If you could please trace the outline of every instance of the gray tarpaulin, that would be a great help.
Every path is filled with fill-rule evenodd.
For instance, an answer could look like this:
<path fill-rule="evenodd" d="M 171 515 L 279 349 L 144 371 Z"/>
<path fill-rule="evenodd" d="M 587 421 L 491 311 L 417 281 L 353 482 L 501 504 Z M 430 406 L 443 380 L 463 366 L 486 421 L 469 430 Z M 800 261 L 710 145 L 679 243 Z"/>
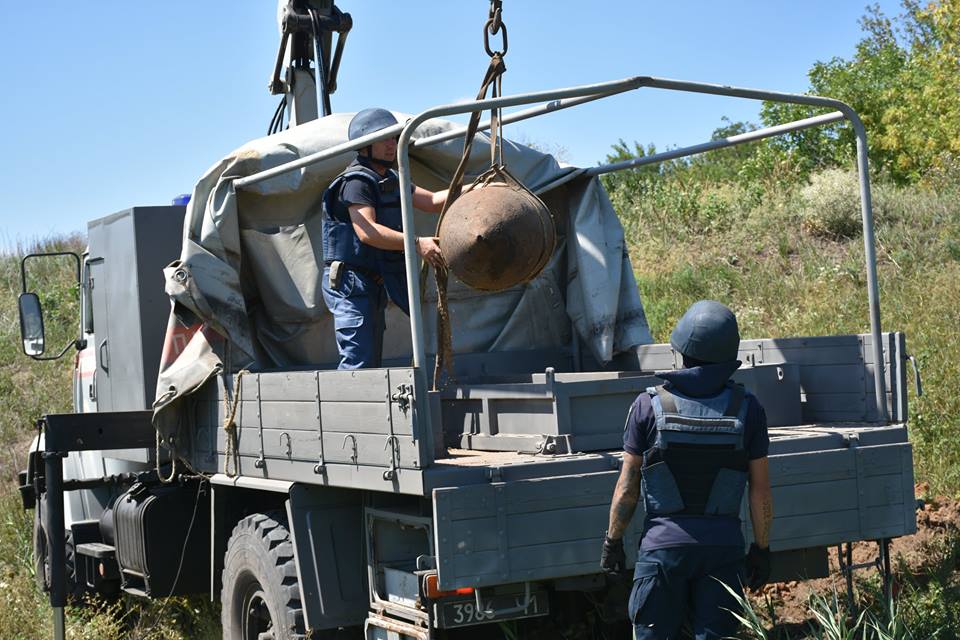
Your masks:
<path fill-rule="evenodd" d="M 338 360 L 331 318 L 321 295 L 320 199 L 325 187 L 354 157 L 351 152 L 237 191 L 234 180 L 346 142 L 350 114 L 335 114 L 244 145 L 210 168 L 195 186 L 186 214 L 181 258 L 164 269 L 172 308 L 158 381 L 154 421 L 164 438 L 175 431 L 178 422 L 177 401 L 194 391 L 217 372 L 245 367 L 334 366 Z M 615 353 L 652 341 L 627 254 L 621 225 L 599 181 L 578 176 L 580 169 L 561 165 L 551 156 L 522 145 L 504 142 L 504 161 L 511 173 L 533 191 L 563 183 L 540 194 L 556 218 L 559 234 L 558 248 L 545 271 L 532 282 L 493 294 L 474 291 L 451 278 L 449 294 L 455 353 L 541 349 L 570 346 L 574 328 L 582 344 L 598 362 L 609 362 Z M 445 188 L 463 151 L 463 139 L 410 149 L 413 182 L 432 191 Z M 384 358 L 408 357 L 412 353 L 408 319 L 392 305 L 388 310 Z M 432 275 L 422 299 L 428 353 L 436 351 L 435 294 Z M 489 167 L 488 137 L 480 133 L 474 145 L 466 182 Z M 457 125 L 435 119 L 424 124 L 414 135 L 415 139 L 449 130 Z M 432 235 L 438 218 L 432 214 L 416 213 L 417 235 Z"/>

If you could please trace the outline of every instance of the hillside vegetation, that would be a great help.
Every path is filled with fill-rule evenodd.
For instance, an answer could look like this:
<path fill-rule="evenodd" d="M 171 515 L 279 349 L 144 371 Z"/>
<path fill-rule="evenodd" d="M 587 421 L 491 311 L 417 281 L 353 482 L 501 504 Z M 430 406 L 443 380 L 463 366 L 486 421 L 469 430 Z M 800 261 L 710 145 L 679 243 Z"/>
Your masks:
<path fill-rule="evenodd" d="M 689 304 L 699 298 L 717 298 L 736 310 L 745 338 L 858 333 L 869 330 L 863 248 L 851 133 L 846 125 L 835 126 L 603 178 L 625 228 L 636 277 L 655 339 L 666 342 L 672 325 Z M 906 0 L 902 17 L 892 19 L 870 9 L 864 19 L 864 37 L 852 58 L 817 62 L 810 71 L 810 92 L 845 99 L 863 116 L 870 138 L 876 213 L 881 312 L 884 330 L 903 331 L 923 373 L 924 397 L 910 389 L 910 429 L 918 480 L 925 483 L 925 498 L 960 496 L 960 300 L 960 71 L 960 0 L 945 0 L 927 6 Z M 53 633 L 45 596 L 35 588 L 30 543 L 32 513 L 21 510 L 14 481 L 40 414 L 71 410 L 70 381 L 73 353 L 56 363 L 32 362 L 20 353 L 16 301 L 20 288 L 18 255 L 0 256 L 0 527 L 0 638 L 47 638 Z M 70 638 L 218 638 L 217 609 L 200 598 L 145 605 L 128 600 L 68 610 Z M 960 599 L 957 592 L 958 534 L 952 529 L 930 556 L 936 564 L 920 575 L 905 575 L 897 624 L 870 630 L 863 638 L 960 638 Z M 77 299 L 71 263 L 63 261 L 32 269 L 32 289 L 41 293 L 47 321 L 48 352 L 55 351 L 74 337 Z M 717 137 L 811 115 L 806 108 L 764 105 L 760 124 L 723 122 Z M 819 622 L 796 630 L 744 631 L 747 637 L 835 637 Z M 653 147 L 619 141 L 610 153 L 610 161 L 657 152 Z M 83 237 L 70 237 L 37 243 L 19 252 L 82 248 Z M 841 605 L 815 601 L 814 608 L 843 618 Z M 868 576 L 861 586 L 869 604 L 877 586 Z M 874 610 L 877 621 L 887 620 L 886 612 Z"/>
<path fill-rule="evenodd" d="M 850 125 L 841 123 L 667 163 L 603 177 L 624 225 L 647 314 L 656 339 L 662 342 L 685 307 L 698 297 L 714 297 L 736 309 L 745 336 L 770 337 L 868 332 L 869 328 L 854 137 Z M 960 492 L 960 442 L 955 442 L 960 424 L 960 399 L 954 391 L 960 378 L 960 348 L 952 335 L 960 323 L 960 213 L 957 208 L 960 176 L 960 0 L 946 0 L 926 6 L 905 0 L 903 15 L 891 19 L 871 7 L 862 20 L 864 35 L 853 58 L 817 62 L 810 71 L 810 93 L 839 98 L 855 107 L 867 127 L 871 162 L 883 329 L 906 332 L 908 350 L 917 357 L 928 389 L 924 398 L 911 397 L 911 424 L 919 474 L 935 491 Z M 772 125 L 820 113 L 805 106 L 765 103 L 761 111 L 762 125 Z M 655 147 L 620 141 L 606 160 L 613 161 L 656 153 Z M 722 138 L 756 128 L 755 124 L 725 121 L 713 137 Z"/>
<path fill-rule="evenodd" d="M 667 341 L 672 325 L 693 300 L 712 297 L 728 304 L 737 312 L 745 338 L 862 333 L 869 330 L 863 243 L 852 128 L 839 124 L 682 160 L 607 176 L 603 179 L 623 222 L 636 275 L 655 340 Z M 906 0 L 903 15 L 892 19 L 871 8 L 861 22 L 865 32 L 853 58 L 817 62 L 810 71 L 810 93 L 838 98 L 852 105 L 865 121 L 870 145 L 882 329 L 903 332 L 923 374 L 924 396 L 910 385 L 910 431 L 920 498 L 929 501 L 925 513 L 949 511 L 960 493 L 960 347 L 956 334 L 960 324 L 960 76 L 960 0 L 946 0 L 928 5 Z M 861 575 L 862 606 L 874 605 L 862 618 L 850 618 L 835 593 L 822 593 L 809 603 L 809 624 L 782 626 L 774 623 L 779 615 L 768 593 L 756 605 L 766 613 L 743 635 L 753 638 L 960 638 L 960 591 L 958 584 L 960 538 L 955 527 L 937 525 L 921 570 L 902 558 L 898 567 L 903 581 L 898 608 L 890 613 L 880 603 L 876 576 Z M 764 104 L 760 124 L 767 126 L 815 115 L 818 111 L 792 105 Z M 656 154 L 657 148 L 619 141 L 606 161 Z M 714 134 L 718 139 L 757 128 L 756 124 L 724 121 Z"/>
<path fill-rule="evenodd" d="M 73 411 L 71 377 L 76 352 L 72 349 L 58 362 L 34 362 L 21 353 L 17 300 L 21 290 L 20 256 L 30 253 L 61 251 L 83 252 L 85 237 L 76 235 L 31 242 L 18 248 L 15 254 L 0 255 L 0 528 L 0 639 L 27 640 L 53 637 L 52 615 L 47 598 L 36 586 L 31 543 L 33 511 L 23 511 L 16 487 L 16 473 L 25 466 L 25 455 L 31 440 L 36 433 L 35 422 L 42 414 Z M 219 638 L 219 615 L 203 600 L 173 599 L 167 607 L 157 603 L 144 607 L 138 600 L 121 600 L 115 603 L 92 602 L 83 607 L 72 607 L 67 611 L 69 636 L 74 639 L 105 640 L 140 638 L 171 640 L 182 638 Z M 39 293 L 43 307 L 46 333 L 46 355 L 56 354 L 78 335 L 78 295 L 74 262 L 68 258 L 28 261 L 28 289 Z"/>

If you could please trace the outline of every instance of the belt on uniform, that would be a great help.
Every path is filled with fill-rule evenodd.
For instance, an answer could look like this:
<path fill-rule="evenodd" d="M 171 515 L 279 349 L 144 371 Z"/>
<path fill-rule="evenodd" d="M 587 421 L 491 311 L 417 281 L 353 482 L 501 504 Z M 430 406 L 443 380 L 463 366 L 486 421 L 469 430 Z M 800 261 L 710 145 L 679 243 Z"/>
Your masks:
<path fill-rule="evenodd" d="M 366 276 L 378 284 L 383 284 L 383 277 L 379 272 L 362 267 L 356 266 L 350 263 L 342 262 L 345 268 L 356 273 Z M 333 261 L 325 261 L 325 266 L 330 266 Z"/>

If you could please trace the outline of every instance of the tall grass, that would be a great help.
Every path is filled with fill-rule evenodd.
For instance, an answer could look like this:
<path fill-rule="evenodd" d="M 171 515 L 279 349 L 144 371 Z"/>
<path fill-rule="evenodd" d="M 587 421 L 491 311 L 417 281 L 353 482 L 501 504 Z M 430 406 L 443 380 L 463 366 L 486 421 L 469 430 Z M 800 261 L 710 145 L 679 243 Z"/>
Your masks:
<path fill-rule="evenodd" d="M 774 640 L 780 638 L 813 638 L 817 640 L 954 640 L 957 636 L 957 628 L 943 619 L 943 611 L 952 605 L 941 602 L 936 610 L 924 609 L 922 601 L 908 596 L 901 601 L 893 601 L 856 611 L 849 611 L 846 599 L 835 590 L 828 593 L 812 593 L 807 600 L 808 621 L 802 635 L 797 635 L 774 624 L 769 626 L 770 616 L 757 611 L 756 606 L 750 598 L 738 594 L 724 585 L 736 601 L 737 608 L 730 612 L 741 622 L 740 640 Z"/>
<path fill-rule="evenodd" d="M 839 195 L 841 188 L 856 188 L 852 174 L 840 175 L 834 170 L 827 178 L 815 176 L 809 185 L 782 182 L 757 196 L 752 186 L 692 184 L 687 180 L 655 179 L 656 188 L 610 181 L 611 198 L 622 219 L 640 291 L 654 338 L 665 342 L 674 323 L 689 304 L 699 298 L 714 298 L 729 304 L 737 314 L 744 337 L 775 337 L 861 333 L 869 330 L 863 242 L 858 229 L 851 230 L 849 220 L 858 218 L 858 198 Z M 918 398 L 910 385 L 911 437 L 915 447 L 918 478 L 929 482 L 934 493 L 960 494 L 960 349 L 956 335 L 960 322 L 960 188 L 952 180 L 933 185 L 898 188 L 881 183 L 876 185 L 878 211 L 876 225 L 882 327 L 906 333 L 908 351 L 917 358 L 923 374 L 925 396 Z M 704 208 L 705 201 L 723 204 Z"/>
<path fill-rule="evenodd" d="M 21 291 L 20 255 L 59 251 L 83 251 L 82 239 L 76 235 L 42 242 L 38 241 L 19 247 L 17 254 L 0 254 L 0 482 L 10 482 L 23 462 L 23 450 L 18 450 L 32 435 L 34 421 L 44 413 L 68 411 L 72 409 L 71 378 L 74 353 L 69 351 L 62 360 L 55 362 L 33 362 L 21 352 L 17 298 Z M 47 354 L 54 353 L 78 337 L 78 311 L 79 293 L 76 286 L 75 268 L 71 258 L 53 258 L 28 261 L 27 288 L 39 294 L 43 306 L 46 334 Z"/>
<path fill-rule="evenodd" d="M 654 338 L 662 342 L 686 307 L 698 298 L 714 298 L 726 302 L 736 311 L 744 337 L 776 337 L 857 333 L 869 330 L 863 242 L 860 231 L 856 178 L 852 171 L 833 170 L 804 181 L 792 176 L 763 184 L 717 184 L 694 180 L 687 173 L 651 175 L 606 181 L 612 200 L 623 222 L 637 279 Z M 916 186 L 898 187 L 876 180 L 874 188 L 882 329 L 906 333 L 908 351 L 917 358 L 923 375 L 924 396 L 919 397 L 910 383 L 910 437 L 914 447 L 916 479 L 930 484 L 930 493 L 960 497 L 960 346 L 960 317 L 960 181 L 943 177 Z M 929 574 L 905 579 L 898 607 L 887 611 L 875 580 L 860 583 L 862 616 L 851 619 L 842 599 L 822 594 L 809 602 L 810 625 L 800 634 L 778 624 L 772 604 L 763 612 L 746 603 L 742 618 L 746 638 L 808 638 L 885 640 L 960 638 L 960 589 L 956 577 L 958 540 L 942 539 L 943 551 L 931 550 Z"/>
<path fill-rule="evenodd" d="M 35 432 L 34 423 L 42 414 L 72 411 L 72 375 L 75 353 L 72 349 L 59 361 L 35 362 L 21 352 L 17 300 L 21 290 L 20 257 L 28 253 L 83 250 L 85 239 L 76 235 L 20 243 L 0 254 L 0 638 L 16 640 L 46 639 L 52 636 L 52 614 L 46 595 L 37 588 L 32 558 L 33 511 L 23 511 L 15 486 L 16 472 L 24 466 L 27 447 Z M 164 609 L 162 603 L 123 598 L 112 604 L 94 600 L 67 608 L 68 637 L 80 640 L 174 640 L 184 638 L 220 638 L 218 608 L 202 598 L 173 598 Z M 78 296 L 74 263 L 68 257 L 29 261 L 27 287 L 40 295 L 44 313 L 47 354 L 55 353 L 78 337 Z"/>

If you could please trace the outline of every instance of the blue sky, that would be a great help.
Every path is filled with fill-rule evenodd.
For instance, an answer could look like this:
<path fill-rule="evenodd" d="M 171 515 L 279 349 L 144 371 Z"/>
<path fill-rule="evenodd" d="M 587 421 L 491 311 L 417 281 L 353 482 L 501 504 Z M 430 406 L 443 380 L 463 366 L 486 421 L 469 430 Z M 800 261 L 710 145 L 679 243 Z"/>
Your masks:
<path fill-rule="evenodd" d="M 188 192 L 204 170 L 236 146 L 264 134 L 278 101 L 266 91 L 277 49 L 276 3 L 272 0 L 170 0 L 154 2 L 50 0 L 44 3 L 5 2 L 0 17 L 0 76 L 2 80 L 0 178 L 0 248 L 39 236 L 85 229 L 87 221 L 135 205 L 167 204 L 178 193 Z M 510 36 L 504 92 L 517 93 L 645 75 L 799 92 L 807 87 L 806 73 L 815 61 L 850 56 L 860 35 L 858 21 L 867 3 L 855 0 L 758 0 L 653 2 L 636 0 L 597 2 L 504 0 L 504 17 Z M 486 0 L 337 0 L 354 18 L 333 103 L 334 111 L 352 111 L 375 105 L 411 112 L 474 96 L 486 64 L 481 32 L 489 4 Z M 704 142 L 723 117 L 757 121 L 758 102 L 650 91 L 638 92 L 507 127 L 507 136 L 561 152 L 567 161 L 582 165 L 597 164 L 619 137 L 664 147 Z M 888 0 L 879 3 L 888 16 L 898 13 L 899 3 Z"/>

